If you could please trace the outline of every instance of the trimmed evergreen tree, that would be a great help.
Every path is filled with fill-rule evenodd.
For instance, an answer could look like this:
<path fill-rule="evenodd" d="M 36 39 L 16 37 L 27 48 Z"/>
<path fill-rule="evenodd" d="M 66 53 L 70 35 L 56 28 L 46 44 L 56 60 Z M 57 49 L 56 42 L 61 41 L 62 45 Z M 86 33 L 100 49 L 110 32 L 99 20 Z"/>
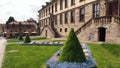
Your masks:
<path fill-rule="evenodd" d="M 19 41 L 23 41 L 24 40 L 22 36 L 20 35 L 19 34 L 18 39 Z"/>
<path fill-rule="evenodd" d="M 62 62 L 85 62 L 86 60 L 86 58 L 84 54 L 83 50 L 79 41 L 73 29 L 71 29 L 71 30 L 64 45 L 62 49 L 62 52 L 60 54 L 59 61 Z"/>
<path fill-rule="evenodd" d="M 28 34 L 27 33 L 24 41 L 24 43 L 30 43 L 31 41 L 31 40 Z"/>
<path fill-rule="evenodd" d="M 15 34 L 15 38 L 17 39 L 19 35 L 17 34 Z"/>

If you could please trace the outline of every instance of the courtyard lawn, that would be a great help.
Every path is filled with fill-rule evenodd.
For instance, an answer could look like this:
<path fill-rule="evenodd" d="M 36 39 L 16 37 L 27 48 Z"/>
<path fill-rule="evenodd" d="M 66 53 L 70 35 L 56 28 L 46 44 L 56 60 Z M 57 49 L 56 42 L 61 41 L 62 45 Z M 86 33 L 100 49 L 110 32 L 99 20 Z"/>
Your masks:
<path fill-rule="evenodd" d="M 98 65 L 98 68 L 120 68 L 120 45 L 114 44 L 89 44 L 90 48 L 92 52 L 93 56 L 95 59 Z"/>
<path fill-rule="evenodd" d="M 8 44 L 6 49 L 4 61 L 2 67 L 3 68 L 44 68 L 45 64 L 45 63 L 56 51 L 60 49 L 60 46 L 21 46 L 17 44 Z"/>

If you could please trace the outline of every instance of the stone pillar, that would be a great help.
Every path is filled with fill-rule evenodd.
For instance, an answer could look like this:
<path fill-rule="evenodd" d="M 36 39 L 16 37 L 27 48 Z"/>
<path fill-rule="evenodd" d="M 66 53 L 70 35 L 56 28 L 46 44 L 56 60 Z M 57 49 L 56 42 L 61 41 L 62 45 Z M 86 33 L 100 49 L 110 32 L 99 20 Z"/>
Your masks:
<path fill-rule="evenodd" d="M 102 0 L 100 2 L 99 0 L 100 8 L 100 16 L 106 16 L 108 12 L 107 13 L 108 8 L 107 10 L 107 5 L 106 1 Z"/>

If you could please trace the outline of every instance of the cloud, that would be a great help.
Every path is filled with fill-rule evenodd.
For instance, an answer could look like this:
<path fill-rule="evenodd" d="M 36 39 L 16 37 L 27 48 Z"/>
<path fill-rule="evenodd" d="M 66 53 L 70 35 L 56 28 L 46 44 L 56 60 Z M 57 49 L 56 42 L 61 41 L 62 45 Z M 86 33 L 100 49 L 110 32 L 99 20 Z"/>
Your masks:
<path fill-rule="evenodd" d="M 0 23 L 6 23 L 7 19 L 8 21 L 9 16 L 13 16 L 16 20 L 21 21 L 23 21 L 29 19 L 31 17 L 35 19 L 37 19 L 38 11 L 40 8 L 41 10 L 41 6 L 46 4 L 44 3 L 50 1 L 48 0 L 1 0 L 0 3 Z"/>

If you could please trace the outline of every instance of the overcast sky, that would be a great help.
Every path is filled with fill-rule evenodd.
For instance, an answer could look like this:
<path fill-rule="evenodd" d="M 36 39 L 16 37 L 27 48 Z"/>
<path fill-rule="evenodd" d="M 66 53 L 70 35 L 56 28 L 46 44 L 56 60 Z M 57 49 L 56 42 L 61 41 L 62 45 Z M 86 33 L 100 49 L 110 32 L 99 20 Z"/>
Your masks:
<path fill-rule="evenodd" d="M 38 11 L 40 8 L 41 10 L 42 5 L 46 5 L 44 4 L 50 0 L 0 0 L 0 23 L 6 23 L 6 22 L 10 16 L 12 16 L 16 19 L 15 20 L 19 21 L 23 21 L 28 19 L 32 17 L 32 18 L 37 19 Z"/>

